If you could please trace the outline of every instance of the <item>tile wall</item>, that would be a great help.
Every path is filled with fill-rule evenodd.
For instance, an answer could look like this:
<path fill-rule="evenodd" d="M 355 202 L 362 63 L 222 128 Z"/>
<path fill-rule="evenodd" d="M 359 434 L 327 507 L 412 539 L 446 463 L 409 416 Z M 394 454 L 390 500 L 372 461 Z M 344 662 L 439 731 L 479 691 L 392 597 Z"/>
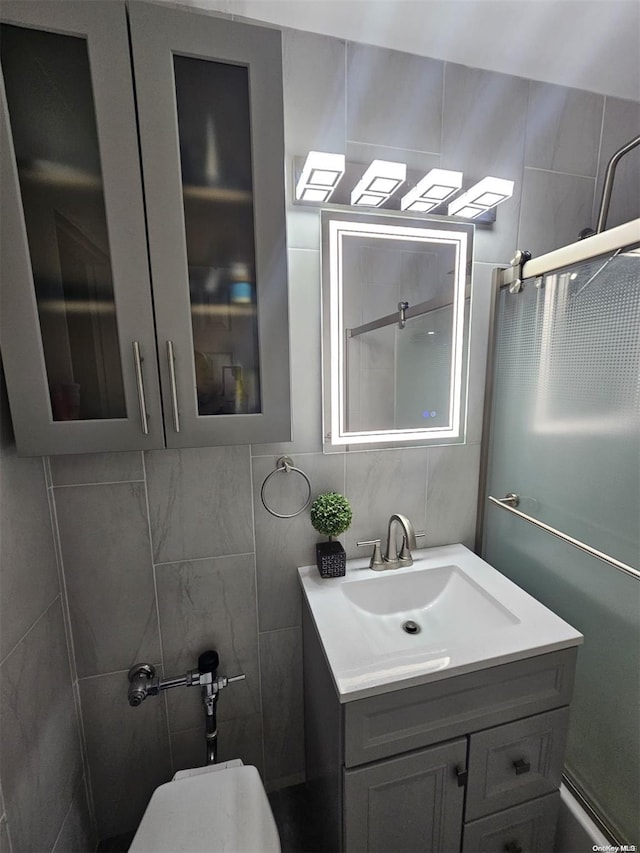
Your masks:
<path fill-rule="evenodd" d="M 50 504 L 42 458 L 20 458 L 16 456 L 3 380 L 0 376 L 0 481 L 0 756 L 0 852 L 19 851 L 66 851 L 95 849 L 96 834 L 90 812 L 83 754 L 76 679 L 69 652 L 66 601 L 52 528 Z"/>
<path fill-rule="evenodd" d="M 238 757 L 259 767 L 269 789 L 295 783 L 304 778 L 302 703 L 301 606 L 295 567 L 312 562 L 316 537 L 307 514 L 283 521 L 267 514 L 260 500 L 261 485 L 284 451 L 310 476 L 314 494 L 331 489 L 346 493 L 355 511 L 352 528 L 341 538 L 350 557 L 357 555 L 356 540 L 383 536 L 390 512 L 405 512 L 426 535 L 425 545 L 474 541 L 491 271 L 521 246 L 538 254 L 574 240 L 581 229 L 592 224 L 597 189 L 608 157 L 639 126 L 638 105 L 602 96 L 287 29 L 283 33 L 287 168 L 290 181 L 291 158 L 315 149 L 346 153 L 349 160 L 366 163 L 374 156 L 404 160 L 414 169 L 457 168 L 476 180 L 489 173 L 516 180 L 515 196 L 499 208 L 495 226 L 477 231 L 474 283 L 468 442 L 465 446 L 323 455 L 321 429 L 320 302 L 320 231 L 318 211 L 290 206 L 288 218 L 293 441 L 280 444 L 51 458 L 46 464 L 46 488 L 38 460 L 10 460 L 2 466 L 21 465 L 15 501 L 29 501 L 37 559 L 25 561 L 28 571 L 14 591 L 20 606 L 8 615 L 5 712 L 11 714 L 17 700 L 28 710 L 29 694 L 16 683 L 27 643 L 50 644 L 65 665 L 62 606 L 46 499 L 51 498 L 67 595 L 77 681 L 98 837 L 103 838 L 134 828 L 154 787 L 170 778 L 174 770 L 203 763 L 202 716 L 197 689 L 179 689 L 131 709 L 126 702 L 127 670 L 135 661 L 148 660 L 169 676 L 195 666 L 200 651 L 212 646 L 220 652 L 222 674 L 246 673 L 246 681 L 227 687 L 219 701 L 220 758 Z M 30 807 L 29 795 L 10 770 L 2 776 L 9 830 L 13 836 Z M 60 775 L 67 807 L 81 798 L 82 763 L 78 746 L 66 753 Z M 276 474 L 270 482 L 268 498 L 282 513 L 293 510 L 302 485 L 290 474 Z M 51 713 L 51 724 L 65 733 L 73 717 L 73 684 L 66 668 Z M 637 172 L 628 171 L 626 195 L 615 194 L 611 220 L 629 218 Z M 74 808 L 66 829 L 70 851 L 80 834 L 82 807 Z M 50 849 L 56 840 L 49 826 L 38 849 Z M 65 815 L 62 804 L 54 822 L 59 830 Z M 38 655 L 29 655 L 30 667 L 38 667 Z"/>

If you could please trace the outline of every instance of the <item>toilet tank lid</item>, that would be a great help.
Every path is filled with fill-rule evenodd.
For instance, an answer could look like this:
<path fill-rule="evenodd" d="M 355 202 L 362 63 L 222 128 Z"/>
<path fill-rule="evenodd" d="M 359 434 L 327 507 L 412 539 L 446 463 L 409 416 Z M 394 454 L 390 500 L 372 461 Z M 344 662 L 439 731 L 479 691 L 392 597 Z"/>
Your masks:
<path fill-rule="evenodd" d="M 236 853 L 240 850 L 258 850 L 262 853 L 280 853 L 281 849 L 276 825 L 257 769 L 253 766 L 230 767 L 223 771 L 192 776 L 162 785 L 155 790 L 130 848 L 130 853 Z"/>

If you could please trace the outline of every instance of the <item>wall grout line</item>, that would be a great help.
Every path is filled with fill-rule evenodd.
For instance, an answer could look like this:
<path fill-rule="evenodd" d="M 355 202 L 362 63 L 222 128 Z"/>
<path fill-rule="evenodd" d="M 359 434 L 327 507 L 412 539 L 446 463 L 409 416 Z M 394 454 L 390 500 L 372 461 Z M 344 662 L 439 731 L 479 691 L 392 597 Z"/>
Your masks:
<path fill-rule="evenodd" d="M 145 503 L 147 519 L 147 525 L 149 540 L 149 551 L 154 592 L 160 655 L 160 664 L 162 668 L 163 676 L 168 677 L 165 668 L 164 645 L 162 635 L 156 569 L 156 565 L 154 562 L 154 551 L 149 498 L 147 480 L 146 461 L 144 455 L 144 451 L 140 451 L 144 478 L 144 485 Z M 175 768 L 169 721 L 169 712 L 167 696 L 165 690 L 164 700 L 165 720 L 166 724 L 168 741 L 169 759 L 172 775 L 175 773 Z"/>
<path fill-rule="evenodd" d="M 256 658 L 258 682 L 258 693 L 260 709 L 260 738 L 263 774 L 266 779 L 266 752 L 264 732 L 265 723 L 264 708 L 262 674 L 261 646 L 260 639 L 260 621 L 258 587 L 257 558 L 257 546 L 255 516 L 254 476 L 253 459 L 251 452 L 251 444 L 248 448 L 249 458 L 249 472 L 251 492 L 251 518 L 253 549 L 253 561 L 256 632 Z"/>
<path fill-rule="evenodd" d="M 2 667 L 5 663 L 14 653 L 27 637 L 55 604 L 61 596 L 60 592 L 58 592 L 55 597 L 36 619 L 20 638 L 13 647 L 0 661 L 0 667 Z"/>
<path fill-rule="evenodd" d="M 235 554 L 227 554 L 213 555 L 202 557 L 186 558 L 164 562 L 153 563 L 154 568 L 173 565 L 180 565 L 186 563 L 215 560 L 220 560 L 229 559 L 241 556 L 251 556 L 256 552 L 252 551 Z"/>
<path fill-rule="evenodd" d="M 405 152 L 422 154 L 435 157 L 440 156 L 439 152 L 429 151 L 404 147 L 384 145 L 377 143 L 366 142 L 354 139 L 346 139 L 347 144 L 353 145 L 370 146 L 376 148 L 400 152 Z"/>
<path fill-rule="evenodd" d="M 72 794 L 69 806 L 62 820 L 61 825 L 51 849 L 54 851 L 64 828 L 65 824 L 73 806 L 75 794 L 77 787 L 77 785 Z"/>
<path fill-rule="evenodd" d="M 13 853 L 13 847 L 11 839 L 10 827 L 8 818 L 6 812 L 6 803 L 5 806 L 5 811 L 0 819 L 0 823 L 3 818 L 5 825 L 9 847 L 8 853 Z"/>
<path fill-rule="evenodd" d="M 594 195 L 592 205 L 592 227 L 596 228 L 599 211 L 597 201 L 597 189 L 598 183 L 602 169 L 602 151 L 604 135 L 606 109 L 607 105 L 607 96 L 603 96 L 603 101 L 601 123 L 597 160 L 594 188 Z"/>
<path fill-rule="evenodd" d="M 55 492 L 52 484 L 47 490 L 49 500 L 50 514 L 55 555 L 58 566 L 62 611 L 71 678 L 79 744 L 82 760 L 84 782 L 90 819 L 95 836 L 97 839 L 97 824 L 86 738 L 79 685 L 75 650 L 75 646 L 64 563 Z M 48 464 L 51 484 L 53 480 L 49 457 L 46 457 Z"/>
<path fill-rule="evenodd" d="M 55 489 L 60 489 L 75 488 L 93 486 L 118 485 L 124 484 L 139 483 L 145 482 L 145 479 L 126 479 L 128 480 L 104 481 L 98 481 L 82 483 L 52 484 L 50 488 Z"/>
<path fill-rule="evenodd" d="M 588 180 L 595 180 L 595 177 L 591 175 L 587 175 L 576 173 L 572 173 L 555 169 L 546 169 L 541 167 L 529 166 L 524 165 L 523 170 L 526 171 L 534 171 L 577 178 Z"/>
<path fill-rule="evenodd" d="M 89 675 L 78 677 L 78 682 L 79 686 L 83 682 L 118 675 L 128 674 L 129 669 L 124 669 Z M 158 661 L 152 661 L 151 665 L 155 667 L 160 667 L 162 664 Z"/>

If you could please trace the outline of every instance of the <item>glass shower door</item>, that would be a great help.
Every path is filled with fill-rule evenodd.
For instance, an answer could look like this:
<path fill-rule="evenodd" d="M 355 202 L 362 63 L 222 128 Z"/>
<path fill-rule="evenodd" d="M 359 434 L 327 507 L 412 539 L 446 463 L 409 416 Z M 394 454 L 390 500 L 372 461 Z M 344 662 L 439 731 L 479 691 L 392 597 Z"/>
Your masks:
<path fill-rule="evenodd" d="M 633 247 L 525 282 L 522 292 L 513 295 L 506 287 L 499 293 L 493 406 L 486 496 L 501 498 L 511 492 L 520 495 L 519 510 L 638 570 L 640 563 L 640 252 Z M 640 800 L 640 734 L 638 724 L 640 697 L 640 585 L 637 578 L 589 555 L 487 501 L 484 520 L 483 557 L 583 633 L 585 640 L 579 654 L 565 771 L 621 842 L 633 845 L 640 836 L 637 805 Z"/>

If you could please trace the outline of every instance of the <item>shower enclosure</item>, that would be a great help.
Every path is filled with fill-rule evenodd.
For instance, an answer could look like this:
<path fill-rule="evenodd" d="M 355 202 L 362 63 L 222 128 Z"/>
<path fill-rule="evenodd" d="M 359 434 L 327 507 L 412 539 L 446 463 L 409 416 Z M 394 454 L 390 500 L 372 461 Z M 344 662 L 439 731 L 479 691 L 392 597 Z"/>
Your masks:
<path fill-rule="evenodd" d="M 639 722 L 640 686 L 640 274 L 640 219 L 523 264 L 519 272 L 495 271 L 496 307 L 494 322 L 494 351 L 489 374 L 490 428 L 486 430 L 480 533 L 482 556 L 585 635 L 584 645 L 579 651 L 565 772 L 566 779 L 614 843 L 637 845 L 640 838 L 638 816 L 640 763 Z"/>

